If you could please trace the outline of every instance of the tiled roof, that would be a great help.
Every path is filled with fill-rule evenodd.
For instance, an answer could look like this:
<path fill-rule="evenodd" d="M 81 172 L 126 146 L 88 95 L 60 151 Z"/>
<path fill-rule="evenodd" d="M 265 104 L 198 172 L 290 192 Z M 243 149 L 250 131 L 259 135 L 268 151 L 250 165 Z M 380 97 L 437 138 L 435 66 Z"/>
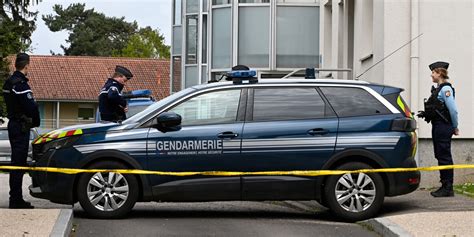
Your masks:
<path fill-rule="evenodd" d="M 123 58 L 101 57 L 77 56 L 43 56 L 31 55 L 30 60 L 30 67 L 28 73 L 29 82 L 36 100 L 41 101 L 97 101 L 99 92 L 106 81 L 113 73 L 116 65 L 121 65 L 126 67 L 131 70 L 134 76 L 125 86 L 124 91 L 143 89 L 148 89 L 152 91 L 152 95 L 157 99 L 161 99 L 169 95 L 170 89 L 169 77 L 170 64 L 169 60 L 161 59 Z M 14 55 L 9 57 L 12 63 L 10 64 L 13 72 Z"/>

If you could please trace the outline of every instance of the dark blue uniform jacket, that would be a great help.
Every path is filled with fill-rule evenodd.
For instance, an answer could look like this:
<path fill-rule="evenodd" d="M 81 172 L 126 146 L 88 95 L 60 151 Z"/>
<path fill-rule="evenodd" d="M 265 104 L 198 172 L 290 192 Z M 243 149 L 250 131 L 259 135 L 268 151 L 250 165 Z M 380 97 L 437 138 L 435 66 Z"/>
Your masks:
<path fill-rule="evenodd" d="M 32 119 L 32 127 L 38 127 L 40 124 L 40 116 L 37 103 L 35 101 L 30 87 L 28 84 L 28 78 L 22 73 L 16 70 L 5 82 L 3 89 L 3 94 L 7 108 L 8 116 L 7 114 L 8 119 L 13 120 L 20 120 L 23 115 L 27 117 Z"/>
<path fill-rule="evenodd" d="M 99 97 L 99 109 L 101 117 L 101 120 L 110 121 L 114 121 L 114 122 L 123 120 L 127 119 L 124 110 L 127 106 L 127 102 L 122 96 L 123 85 L 114 80 L 109 78 L 101 90 Z"/>

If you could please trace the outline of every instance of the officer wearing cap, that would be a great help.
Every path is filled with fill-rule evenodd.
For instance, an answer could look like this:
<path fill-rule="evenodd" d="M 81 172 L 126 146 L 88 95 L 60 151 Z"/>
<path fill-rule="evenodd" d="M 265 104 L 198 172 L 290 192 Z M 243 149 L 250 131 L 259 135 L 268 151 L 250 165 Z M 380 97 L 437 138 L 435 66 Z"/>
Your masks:
<path fill-rule="evenodd" d="M 437 84 L 437 87 L 432 86 L 430 99 L 425 100 L 425 111 L 420 111 L 418 116 L 423 118 L 428 122 L 432 122 L 432 136 L 434 148 L 434 153 L 439 165 L 452 165 L 453 161 L 451 153 L 451 140 L 453 135 L 459 135 L 458 122 L 458 114 L 455 99 L 455 91 L 451 84 L 447 81 L 449 79 L 447 70 L 450 63 L 438 61 L 429 65 L 429 69 L 432 71 L 431 77 L 433 82 Z M 454 173 L 452 169 L 448 170 L 440 170 L 440 180 L 442 185 L 438 190 L 431 192 L 431 195 L 435 197 L 450 197 L 454 196 L 453 187 L 453 179 Z"/>
<path fill-rule="evenodd" d="M 108 79 L 104 86 L 103 86 L 99 95 L 99 108 L 101 120 L 106 121 L 117 122 L 122 121 L 126 119 L 126 113 L 128 109 L 126 100 L 122 96 L 122 92 L 123 88 L 127 81 L 131 79 L 133 75 L 130 70 L 122 66 L 117 65 L 114 73 L 111 78 Z"/>
<path fill-rule="evenodd" d="M 3 86 L 3 94 L 7 109 L 7 116 L 9 120 L 8 125 L 8 133 L 12 151 L 11 160 L 12 165 L 17 166 L 26 166 L 29 147 L 30 129 L 40 125 L 40 117 L 38 107 L 33 97 L 31 88 L 28 84 L 28 78 L 26 77 L 29 67 L 30 59 L 29 54 L 21 53 L 16 56 L 15 65 L 16 71 L 6 80 Z M 20 208 L 30 209 L 35 208 L 28 202 L 24 201 L 22 193 L 22 183 L 24 171 L 11 171 L 9 180 L 10 188 L 10 195 L 9 208 L 17 209 Z"/>

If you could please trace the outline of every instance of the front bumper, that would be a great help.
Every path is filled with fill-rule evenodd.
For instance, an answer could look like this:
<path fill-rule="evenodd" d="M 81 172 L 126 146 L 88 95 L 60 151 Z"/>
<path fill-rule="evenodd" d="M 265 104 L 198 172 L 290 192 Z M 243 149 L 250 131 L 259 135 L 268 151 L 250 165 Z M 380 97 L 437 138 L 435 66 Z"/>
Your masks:
<path fill-rule="evenodd" d="M 40 172 L 36 171 L 29 173 L 32 180 L 32 185 L 29 187 L 30 195 L 37 198 L 46 199 L 52 202 L 62 204 L 72 204 L 75 202 L 74 197 L 74 191 L 73 193 L 74 185 L 75 175 L 71 175 L 58 173 Z M 34 157 L 33 167 L 58 167 L 56 160 L 54 158 L 56 155 L 57 150 L 51 150 L 38 157 Z"/>

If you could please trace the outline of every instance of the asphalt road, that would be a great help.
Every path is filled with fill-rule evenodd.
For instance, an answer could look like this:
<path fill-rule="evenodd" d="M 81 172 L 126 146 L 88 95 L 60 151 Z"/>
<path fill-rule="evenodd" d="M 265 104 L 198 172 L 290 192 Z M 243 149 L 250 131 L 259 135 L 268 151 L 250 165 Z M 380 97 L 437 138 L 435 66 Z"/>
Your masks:
<path fill-rule="evenodd" d="M 126 219 L 116 220 L 100 220 L 88 219 L 80 208 L 76 206 L 74 214 L 74 236 L 270 236 L 275 237 L 284 236 L 377 236 L 376 234 L 356 224 L 341 223 L 332 219 L 328 212 L 323 210 L 305 211 L 287 202 L 212 202 L 208 203 L 141 203 L 136 205 L 134 209 Z"/>
<path fill-rule="evenodd" d="M 197 203 L 138 203 L 126 219 L 110 220 L 89 219 L 78 203 L 74 207 L 74 231 L 71 236 L 194 236 L 270 236 L 274 237 L 285 236 L 375 236 L 378 235 L 356 224 L 341 223 L 336 220 L 322 207 L 312 200 L 311 202 L 219 202 Z M 23 186 L 24 197 L 38 209 L 52 209 L 71 208 L 71 206 L 52 203 L 46 200 L 33 198 L 29 196 L 27 187 L 31 184 L 31 179 L 25 174 Z M 0 174 L 0 208 L 8 208 L 8 174 Z"/>

